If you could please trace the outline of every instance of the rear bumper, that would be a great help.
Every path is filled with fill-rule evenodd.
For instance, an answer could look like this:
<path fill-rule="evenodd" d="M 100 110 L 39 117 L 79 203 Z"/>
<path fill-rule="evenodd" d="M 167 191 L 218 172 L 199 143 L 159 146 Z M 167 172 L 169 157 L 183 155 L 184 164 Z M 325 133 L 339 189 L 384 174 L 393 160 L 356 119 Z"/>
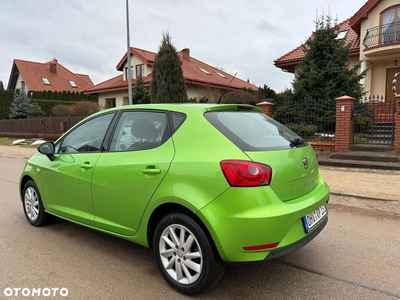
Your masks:
<path fill-rule="evenodd" d="M 314 239 L 323 229 L 326 225 L 328 221 L 328 217 L 325 217 L 325 218 L 321 223 L 316 229 L 312 231 L 302 239 L 296 242 L 285 248 L 279 250 L 273 251 L 270 252 L 265 259 L 265 260 L 269 260 L 277 258 L 288 254 L 292 252 L 296 251 L 304 246 Z"/>
<path fill-rule="evenodd" d="M 269 187 L 251 188 L 231 188 L 201 210 L 197 214 L 208 229 L 223 260 L 229 262 L 243 262 L 260 261 L 277 257 L 297 250 L 315 238 L 323 229 L 327 222 L 327 216 L 311 232 L 306 233 L 302 219 L 306 215 L 328 202 L 330 192 L 328 186 L 322 181 L 314 190 L 296 199 L 290 201 L 282 202 Z M 258 245 L 275 245 L 274 248 L 250 250 L 244 250 Z"/>

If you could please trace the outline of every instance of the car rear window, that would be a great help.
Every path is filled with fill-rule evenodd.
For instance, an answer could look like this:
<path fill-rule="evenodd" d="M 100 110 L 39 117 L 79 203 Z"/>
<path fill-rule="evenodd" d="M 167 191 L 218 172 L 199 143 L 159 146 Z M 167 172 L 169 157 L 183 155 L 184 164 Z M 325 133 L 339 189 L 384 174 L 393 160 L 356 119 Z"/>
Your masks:
<path fill-rule="evenodd" d="M 244 111 L 219 111 L 217 112 L 207 112 L 204 116 L 212 125 L 243 151 L 256 151 L 269 150 L 288 149 L 295 146 L 303 146 L 308 144 L 295 133 L 283 125 L 261 113 Z M 292 143 L 297 140 L 297 143 Z"/>

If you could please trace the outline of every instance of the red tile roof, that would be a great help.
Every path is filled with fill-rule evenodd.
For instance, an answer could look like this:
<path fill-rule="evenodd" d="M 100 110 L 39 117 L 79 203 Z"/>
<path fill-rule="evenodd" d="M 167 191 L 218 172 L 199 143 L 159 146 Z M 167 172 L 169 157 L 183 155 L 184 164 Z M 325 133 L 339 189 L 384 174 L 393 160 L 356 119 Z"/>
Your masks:
<path fill-rule="evenodd" d="M 304 57 L 303 45 L 301 45 L 296 48 L 285 54 L 274 61 L 275 66 L 287 71 L 294 73 L 295 68 L 301 61 Z M 360 49 L 360 39 L 356 32 L 351 28 L 350 23 L 350 18 L 337 25 L 339 26 L 339 31 L 349 30 L 346 36 L 345 44 L 351 44 L 350 52 L 350 56 L 358 56 Z"/>
<path fill-rule="evenodd" d="M 187 84 L 206 86 L 225 89 L 230 83 L 230 89 L 235 90 L 241 90 L 244 88 L 258 90 L 258 87 L 252 84 L 242 80 L 214 67 L 207 64 L 190 56 L 190 49 L 184 49 L 179 52 L 182 62 L 182 70 Z M 99 84 L 87 90 L 86 93 L 91 94 L 114 91 L 123 90 L 127 89 L 128 84 L 127 81 L 123 81 L 123 75 L 120 75 Z M 147 65 L 152 66 L 154 63 L 156 53 L 137 48 L 131 47 L 131 54 L 139 58 Z M 127 59 L 127 55 L 125 54 L 116 67 L 118 71 L 122 71 Z M 146 87 L 151 84 L 151 74 L 142 79 Z M 208 72 L 208 73 L 201 70 L 202 69 Z M 132 81 L 134 84 L 135 80 Z"/>
<path fill-rule="evenodd" d="M 13 65 L 8 86 L 8 90 L 14 90 L 18 76 L 20 73 L 28 91 L 41 91 L 45 90 L 58 91 L 82 92 L 87 89 L 93 86 L 93 83 L 89 76 L 84 74 L 76 74 L 70 71 L 55 60 L 43 63 L 15 59 Z M 49 85 L 44 84 L 42 78 L 47 78 L 51 84 Z M 75 81 L 76 87 L 72 87 L 69 80 Z"/>
<path fill-rule="evenodd" d="M 350 20 L 350 25 L 353 29 L 358 35 L 360 34 L 361 26 L 361 21 L 367 19 L 369 14 L 376 6 L 382 2 L 382 0 L 368 0 L 353 16 Z"/>

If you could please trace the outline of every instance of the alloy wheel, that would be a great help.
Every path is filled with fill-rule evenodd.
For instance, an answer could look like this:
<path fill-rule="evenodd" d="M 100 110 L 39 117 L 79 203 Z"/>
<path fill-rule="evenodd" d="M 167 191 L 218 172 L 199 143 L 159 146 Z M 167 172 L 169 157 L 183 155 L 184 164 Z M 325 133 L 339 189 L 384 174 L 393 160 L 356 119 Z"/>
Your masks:
<path fill-rule="evenodd" d="M 26 213 L 28 217 L 31 221 L 35 221 L 38 218 L 39 214 L 39 199 L 37 193 L 34 188 L 30 187 L 28 187 L 25 191 L 24 200 L 24 204 Z"/>
<path fill-rule="evenodd" d="M 159 253 L 162 264 L 166 271 L 172 279 L 182 284 L 186 285 L 194 283 L 200 277 L 203 266 L 203 255 L 198 241 L 192 232 L 184 226 L 179 224 L 172 224 L 165 228 L 160 237 L 159 242 Z"/>

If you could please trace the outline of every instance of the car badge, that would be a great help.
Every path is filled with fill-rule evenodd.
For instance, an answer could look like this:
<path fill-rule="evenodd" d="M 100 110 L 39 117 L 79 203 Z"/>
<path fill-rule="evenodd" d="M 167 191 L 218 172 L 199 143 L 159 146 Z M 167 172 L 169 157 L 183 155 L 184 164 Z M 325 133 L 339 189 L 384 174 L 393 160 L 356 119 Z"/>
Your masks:
<path fill-rule="evenodd" d="M 303 158 L 303 164 L 305 169 L 308 169 L 309 165 L 308 160 L 305 158 Z"/>

